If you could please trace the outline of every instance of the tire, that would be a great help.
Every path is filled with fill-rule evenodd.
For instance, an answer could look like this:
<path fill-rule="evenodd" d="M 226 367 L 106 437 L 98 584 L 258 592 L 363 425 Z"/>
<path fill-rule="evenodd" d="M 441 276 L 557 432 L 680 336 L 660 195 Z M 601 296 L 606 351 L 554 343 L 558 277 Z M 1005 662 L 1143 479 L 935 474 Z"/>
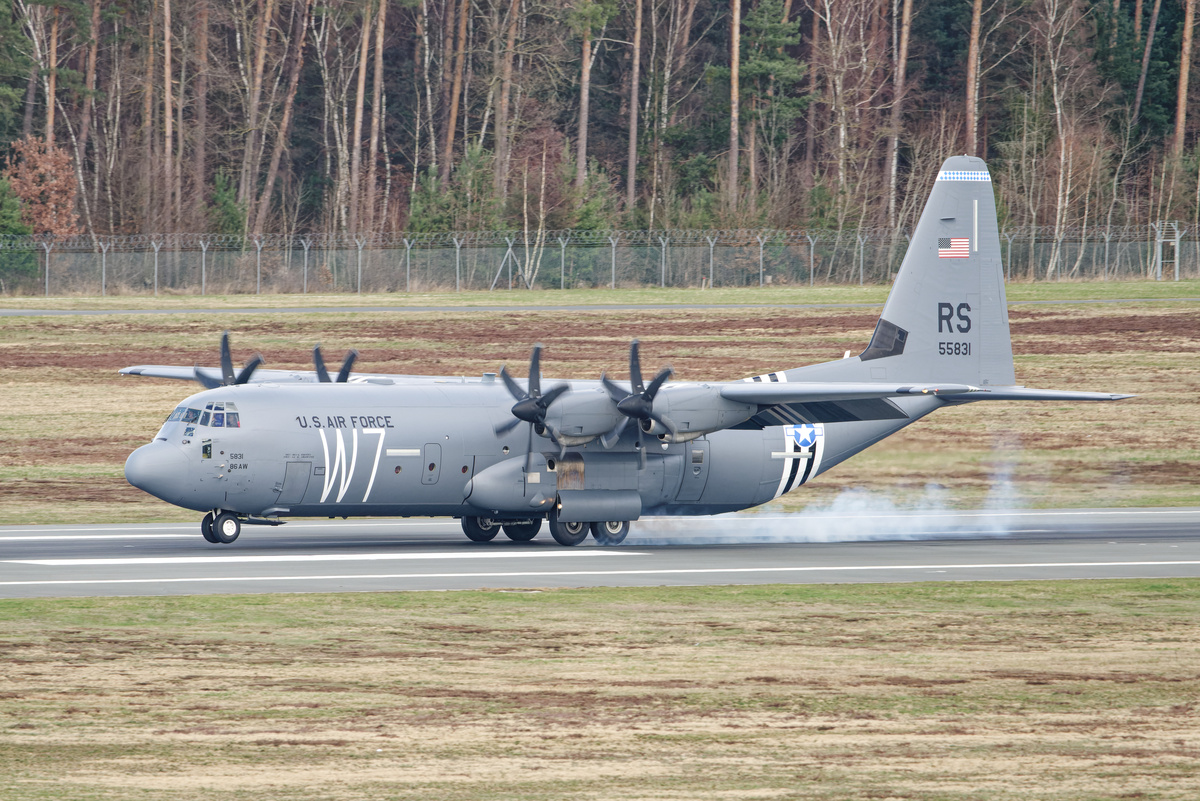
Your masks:
<path fill-rule="evenodd" d="M 210 512 L 203 517 L 201 524 L 201 531 L 204 538 L 207 542 L 219 545 L 220 541 L 217 537 L 213 527 L 214 517 L 214 513 Z"/>
<path fill-rule="evenodd" d="M 574 523 L 562 522 L 558 520 L 557 509 L 552 509 L 548 519 L 550 531 L 554 539 L 563 546 L 575 546 L 584 541 L 588 535 L 590 530 L 589 523 Z"/>
<path fill-rule="evenodd" d="M 462 528 L 468 539 L 474 542 L 489 542 L 500 532 L 500 525 L 490 518 L 470 517 L 462 517 L 461 522 Z"/>
<path fill-rule="evenodd" d="M 240 534 L 241 524 L 239 519 L 235 514 L 228 512 L 224 512 L 215 518 L 213 525 L 214 534 L 220 543 L 228 544 L 234 542 Z"/>
<path fill-rule="evenodd" d="M 630 523 L 626 521 L 602 521 L 591 524 L 591 532 L 597 543 L 602 546 L 615 546 L 623 542 L 630 530 Z"/>
<path fill-rule="evenodd" d="M 503 527 L 505 535 L 511 540 L 517 542 L 526 542 L 532 540 L 539 534 L 543 520 L 539 518 L 526 523 L 516 524 L 507 524 Z"/>

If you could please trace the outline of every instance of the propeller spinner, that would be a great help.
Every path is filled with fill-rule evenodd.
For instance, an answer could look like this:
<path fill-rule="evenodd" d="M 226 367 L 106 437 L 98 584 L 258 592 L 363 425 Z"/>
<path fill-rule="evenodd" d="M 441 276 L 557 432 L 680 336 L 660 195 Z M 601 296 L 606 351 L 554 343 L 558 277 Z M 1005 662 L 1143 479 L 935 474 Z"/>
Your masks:
<path fill-rule="evenodd" d="M 221 375 L 220 379 L 214 377 L 198 366 L 194 366 L 194 374 L 195 380 L 208 390 L 223 386 L 239 385 L 247 383 L 254 372 L 264 361 L 261 355 L 256 353 L 249 359 L 241 370 L 235 374 L 233 365 L 228 331 L 224 331 L 221 338 L 220 353 Z"/>
<path fill-rule="evenodd" d="M 603 436 L 601 441 L 605 448 L 611 447 L 620 437 L 630 419 L 638 420 L 640 425 L 650 421 L 657 422 L 673 434 L 677 434 L 677 427 L 669 418 L 654 411 L 653 404 L 654 399 L 663 385 L 674 373 L 673 368 L 665 367 L 656 374 L 648 387 L 643 384 L 639 353 L 639 341 L 635 339 L 631 342 L 630 355 L 630 370 L 631 390 L 626 391 L 602 374 L 601 381 L 617 408 L 625 417 L 614 429 Z"/>
<path fill-rule="evenodd" d="M 534 346 L 531 356 L 528 383 L 528 389 L 523 389 L 507 371 L 506 367 L 501 367 L 500 376 L 509 392 L 516 401 L 511 409 L 514 419 L 495 428 L 496 435 L 501 435 L 509 432 L 523 421 L 529 424 L 525 469 L 526 474 L 531 470 L 534 426 L 546 426 L 546 413 L 551 404 L 560 396 L 569 390 L 568 384 L 561 384 L 542 394 L 541 388 L 540 356 L 543 346 L 539 343 Z"/>

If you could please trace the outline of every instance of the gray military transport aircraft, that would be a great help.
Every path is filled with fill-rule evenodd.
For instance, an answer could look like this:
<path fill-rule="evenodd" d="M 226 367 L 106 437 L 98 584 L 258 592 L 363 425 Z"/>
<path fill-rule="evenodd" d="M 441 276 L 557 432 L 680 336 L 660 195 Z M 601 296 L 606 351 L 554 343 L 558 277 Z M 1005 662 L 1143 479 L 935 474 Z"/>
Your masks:
<path fill-rule="evenodd" d="M 981 159 L 962 156 L 944 162 L 870 342 L 859 356 L 727 382 L 667 383 L 669 367 L 643 383 L 636 340 L 631 348 L 628 386 L 608 379 L 563 381 L 543 390 L 539 346 L 534 347 L 525 386 L 505 371 L 476 378 L 367 374 L 351 377 L 352 351 L 336 378 L 330 377 L 317 346 L 313 372 L 261 370 L 257 354 L 235 375 L 227 335 L 222 338 L 220 375 L 198 367 L 144 366 L 125 368 L 121 373 L 198 380 L 206 389 L 181 402 L 151 442 L 130 454 L 124 470 L 129 483 L 172 504 L 204 513 L 201 533 L 212 544 L 236 541 L 243 523 L 276 525 L 293 516 L 453 516 L 473 542 L 489 541 L 501 530 L 514 541 L 537 537 L 545 519 L 556 542 L 576 546 L 591 533 L 599 545 L 618 545 L 641 515 L 708 515 L 746 509 L 775 499 L 939 408 L 981 401 L 1113 401 L 1129 395 L 1032 389 L 1016 386 L 995 207 L 989 172 Z"/>

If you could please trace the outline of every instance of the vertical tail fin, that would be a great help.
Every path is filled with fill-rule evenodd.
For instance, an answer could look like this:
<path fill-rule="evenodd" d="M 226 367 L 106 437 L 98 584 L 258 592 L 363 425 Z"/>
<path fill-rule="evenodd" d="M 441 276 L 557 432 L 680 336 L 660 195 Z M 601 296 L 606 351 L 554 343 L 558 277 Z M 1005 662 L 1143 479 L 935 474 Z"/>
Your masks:
<path fill-rule="evenodd" d="M 858 357 L 818 366 L 813 370 L 804 367 L 788 380 L 882 380 L 921 383 L 958 383 L 982 386 L 1008 386 L 1015 382 L 996 210 L 990 175 L 982 159 L 959 155 L 944 161 L 868 347 Z"/>

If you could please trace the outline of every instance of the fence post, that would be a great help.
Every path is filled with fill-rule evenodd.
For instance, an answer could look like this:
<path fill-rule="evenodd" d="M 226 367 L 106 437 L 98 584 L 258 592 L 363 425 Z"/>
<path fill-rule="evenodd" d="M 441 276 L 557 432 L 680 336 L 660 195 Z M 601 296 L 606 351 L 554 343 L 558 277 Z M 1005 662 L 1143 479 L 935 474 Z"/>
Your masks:
<path fill-rule="evenodd" d="M 406 293 L 411 291 L 411 253 L 412 243 L 409 239 L 405 238 L 402 240 L 406 250 Z"/>
<path fill-rule="evenodd" d="M 362 253 L 365 242 L 365 238 L 359 236 L 355 236 L 355 240 L 357 247 L 357 294 L 361 295 L 362 283 Z"/>
<path fill-rule="evenodd" d="M 1175 225 L 1174 250 L 1174 281 L 1178 282 L 1180 279 L 1180 241 L 1182 236 L 1186 229 L 1182 229 L 1177 225 Z"/>
<path fill-rule="evenodd" d="M 256 246 L 256 294 L 261 294 L 261 252 L 262 246 L 260 237 L 256 236 L 253 241 Z"/>
<path fill-rule="evenodd" d="M 565 249 L 569 238 L 558 237 L 558 241 L 560 245 L 560 290 L 565 289 Z"/>
<path fill-rule="evenodd" d="M 809 284 L 810 288 L 814 286 L 815 266 L 815 238 L 809 234 L 805 234 L 805 237 L 810 245 L 810 262 L 809 267 L 810 277 Z"/>
<path fill-rule="evenodd" d="M 709 263 L 710 268 L 709 275 L 709 288 L 713 288 L 714 274 L 714 248 L 716 239 L 712 237 L 706 236 L 705 238 L 709 245 L 710 256 Z"/>
<path fill-rule="evenodd" d="M 45 295 L 49 297 L 50 253 L 53 247 L 53 242 L 47 242 L 45 239 L 40 242 L 44 250 L 45 254 L 44 274 L 45 286 Z"/>
<path fill-rule="evenodd" d="M 308 270 L 309 252 L 312 243 L 310 238 L 306 237 L 301 238 L 301 243 L 304 248 L 303 268 L 302 289 L 302 294 L 307 294 L 307 278 Z"/>
<path fill-rule="evenodd" d="M 865 260 L 865 241 L 869 238 L 859 233 L 856 237 L 859 247 L 859 285 L 860 287 L 864 285 Z"/>
<path fill-rule="evenodd" d="M 162 246 L 162 243 L 153 239 L 151 243 L 154 250 L 154 295 L 158 296 L 159 262 L 159 252 Z"/>
<path fill-rule="evenodd" d="M 667 257 L 667 245 L 669 237 L 665 238 L 659 235 L 658 238 L 661 246 L 660 259 L 660 288 L 665 288 L 665 277 Z"/>
<path fill-rule="evenodd" d="M 108 251 L 111 246 L 111 242 L 100 241 L 99 244 L 102 251 L 102 261 L 101 282 L 102 296 L 106 296 L 106 256 Z"/>
<path fill-rule="evenodd" d="M 206 261 L 207 251 L 209 243 L 205 238 L 201 237 L 199 241 L 202 253 L 201 289 L 201 294 L 203 297 L 206 293 Z"/>
<path fill-rule="evenodd" d="M 612 275 L 610 288 L 615 290 L 616 264 L 616 252 L 617 238 L 610 236 L 609 239 L 611 247 L 611 265 Z"/>
<path fill-rule="evenodd" d="M 764 245 L 765 239 L 760 235 L 756 235 L 756 238 L 760 245 L 759 252 L 760 282 L 760 288 L 764 286 Z"/>
<path fill-rule="evenodd" d="M 465 239 L 461 239 L 457 236 L 453 238 L 456 249 L 456 292 L 461 291 L 461 247 Z"/>
<path fill-rule="evenodd" d="M 1005 262 L 1006 276 L 1007 276 L 1006 281 L 1011 283 L 1012 243 L 1015 235 L 1006 230 L 1004 234 L 1008 244 L 1007 255 Z"/>

